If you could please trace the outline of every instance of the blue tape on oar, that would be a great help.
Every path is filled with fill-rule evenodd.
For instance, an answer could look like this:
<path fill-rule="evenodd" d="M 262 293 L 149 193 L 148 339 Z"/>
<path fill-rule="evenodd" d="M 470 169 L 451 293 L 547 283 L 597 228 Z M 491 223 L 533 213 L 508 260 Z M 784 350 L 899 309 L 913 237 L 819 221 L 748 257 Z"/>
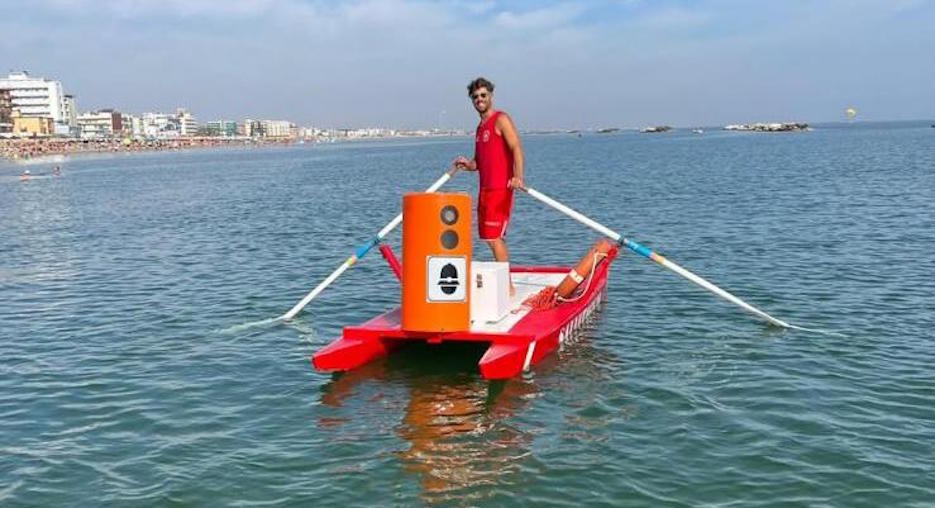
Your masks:
<path fill-rule="evenodd" d="M 402 222 L 402 214 L 400 213 L 379 232 L 376 237 L 366 243 L 357 249 L 355 253 L 339 266 L 324 280 L 310 292 L 298 303 L 286 313 L 278 319 L 283 319 L 287 320 L 291 319 L 299 312 L 313 299 L 339 276 L 345 271 L 366 255 L 370 250 L 380 242 L 383 237 Z M 430 193 L 436 191 L 448 180 L 458 172 L 457 168 L 452 167 L 448 172 L 440 178 L 431 186 L 425 191 Z"/>
<path fill-rule="evenodd" d="M 685 269 L 648 248 L 636 242 L 628 240 L 612 230 L 528 186 L 522 189 L 529 195 L 601 233 L 623 244 L 630 250 L 687 279 L 693 283 L 726 300 L 739 306 L 745 310 L 774 325 L 789 328 L 793 326 L 777 319 L 745 302 L 701 277 Z"/>
<path fill-rule="evenodd" d="M 375 237 L 371 240 L 358 248 L 355 253 L 355 256 L 358 260 L 362 258 L 375 246 L 379 243 L 380 239 Z"/>
<path fill-rule="evenodd" d="M 630 240 L 624 240 L 626 247 L 634 252 L 643 256 L 647 258 L 650 258 L 652 254 L 652 250 L 634 241 Z"/>

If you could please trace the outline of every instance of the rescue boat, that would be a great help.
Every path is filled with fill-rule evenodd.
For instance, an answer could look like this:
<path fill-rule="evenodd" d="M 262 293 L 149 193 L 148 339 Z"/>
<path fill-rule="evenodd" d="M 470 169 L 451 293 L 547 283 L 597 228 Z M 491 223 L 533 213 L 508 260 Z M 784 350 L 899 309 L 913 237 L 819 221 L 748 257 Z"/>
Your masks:
<path fill-rule="evenodd" d="M 478 366 L 480 374 L 487 379 L 503 379 L 513 377 L 531 368 L 569 341 L 606 299 L 609 269 L 619 252 L 619 245 L 607 240 L 599 241 L 576 266 L 509 266 L 505 263 L 471 261 L 470 197 L 463 194 L 419 193 L 404 197 L 403 230 L 403 263 L 399 262 L 389 245 L 380 244 L 380 251 L 402 284 L 402 304 L 359 325 L 345 327 L 340 337 L 312 356 L 312 364 L 320 371 L 348 371 L 387 355 L 407 342 L 421 341 L 431 344 L 462 341 L 488 344 Z M 515 294 L 509 295 L 510 279 L 515 288 Z"/>
<path fill-rule="evenodd" d="M 359 325 L 344 328 L 341 336 L 313 355 L 311 362 L 320 371 L 348 371 L 384 356 L 406 342 L 421 341 L 431 344 L 464 341 L 488 344 L 478 366 L 482 376 L 488 379 L 507 379 L 528 370 L 565 344 L 607 298 L 607 282 L 610 266 L 624 247 L 742 309 L 770 325 L 786 329 L 807 330 L 774 317 L 637 242 L 627 238 L 575 210 L 528 186 L 518 190 L 600 233 L 604 239 L 597 242 L 575 266 L 509 266 L 505 263 L 476 262 L 471 260 L 471 199 L 465 194 L 444 194 L 435 192 L 458 171 L 454 167 L 425 191 L 404 196 L 403 211 L 353 254 L 284 315 L 268 321 L 287 321 L 295 317 L 307 304 L 377 245 L 402 285 L 401 305 Z M 398 260 L 383 238 L 402 222 L 403 226 L 403 263 Z M 510 295 L 510 281 L 517 291 Z"/>

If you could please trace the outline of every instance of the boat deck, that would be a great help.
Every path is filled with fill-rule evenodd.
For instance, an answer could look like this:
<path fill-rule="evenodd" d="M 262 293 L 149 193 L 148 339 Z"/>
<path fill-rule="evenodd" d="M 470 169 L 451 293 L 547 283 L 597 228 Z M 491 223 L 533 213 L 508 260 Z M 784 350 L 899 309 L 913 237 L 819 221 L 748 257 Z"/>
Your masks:
<path fill-rule="evenodd" d="M 606 284 L 609 266 L 619 253 L 615 247 L 604 261 L 600 261 L 578 296 L 571 300 L 550 308 L 534 310 L 523 305 L 524 301 L 548 286 L 557 286 L 571 269 L 567 266 L 512 266 L 510 272 L 516 291 L 510 302 L 511 311 L 497 322 L 472 323 L 469 330 L 445 332 L 420 332 L 403 330 L 401 326 L 401 312 L 399 307 L 379 315 L 360 325 L 344 327 L 342 336 L 312 356 L 312 362 L 319 371 L 346 371 L 388 354 L 404 342 L 414 340 L 435 344 L 452 341 L 484 342 L 490 345 L 478 364 L 481 375 L 488 379 L 506 379 L 528 369 L 555 350 L 585 322 L 606 296 Z"/>
<path fill-rule="evenodd" d="M 510 330 L 532 310 L 522 303 L 531 296 L 535 295 L 548 286 L 557 286 L 567 273 L 517 272 L 513 272 L 511 276 L 517 293 L 511 297 L 509 313 L 498 321 L 494 322 L 471 322 L 470 329 L 471 333 L 505 333 Z"/>

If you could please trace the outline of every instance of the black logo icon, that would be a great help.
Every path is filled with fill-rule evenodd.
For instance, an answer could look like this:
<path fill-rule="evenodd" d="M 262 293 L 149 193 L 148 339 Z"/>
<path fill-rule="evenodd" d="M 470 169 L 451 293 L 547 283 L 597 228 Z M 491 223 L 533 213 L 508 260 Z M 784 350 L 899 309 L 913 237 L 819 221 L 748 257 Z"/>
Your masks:
<path fill-rule="evenodd" d="M 457 268 L 453 264 L 449 263 L 441 268 L 440 276 L 438 284 L 442 292 L 447 295 L 451 295 L 455 293 L 459 285 Z"/>

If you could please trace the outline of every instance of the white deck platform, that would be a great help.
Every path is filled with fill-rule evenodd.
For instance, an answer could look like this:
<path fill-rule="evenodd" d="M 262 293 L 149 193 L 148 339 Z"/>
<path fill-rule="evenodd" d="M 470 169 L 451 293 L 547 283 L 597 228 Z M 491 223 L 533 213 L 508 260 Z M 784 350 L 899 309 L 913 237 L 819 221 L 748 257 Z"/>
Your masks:
<path fill-rule="evenodd" d="M 510 305 L 511 311 L 499 321 L 491 323 L 471 323 L 470 332 L 487 333 L 504 333 L 508 331 L 528 313 L 530 308 L 522 306 L 522 302 L 531 296 L 537 294 L 547 286 L 557 286 L 567 274 L 561 273 L 542 273 L 520 272 L 511 274 L 516 293 L 511 299 Z"/>

